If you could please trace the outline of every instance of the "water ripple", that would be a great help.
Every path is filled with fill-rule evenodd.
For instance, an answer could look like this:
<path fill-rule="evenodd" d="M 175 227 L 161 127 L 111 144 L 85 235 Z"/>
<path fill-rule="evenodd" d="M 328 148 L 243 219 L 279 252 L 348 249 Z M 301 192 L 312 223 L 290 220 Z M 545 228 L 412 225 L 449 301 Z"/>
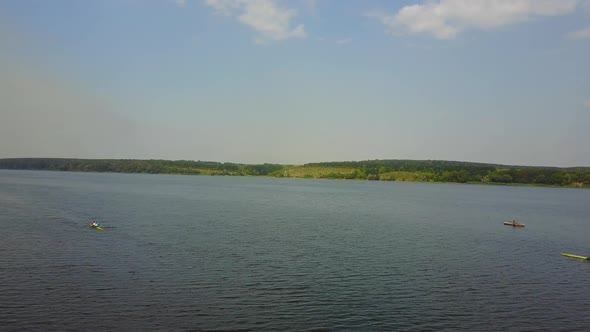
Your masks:
<path fill-rule="evenodd" d="M 589 252 L 590 226 L 567 232 L 578 224 L 589 226 L 586 217 L 590 191 L 556 191 L 552 189 L 410 184 L 380 184 L 340 181 L 294 181 L 277 179 L 51 173 L 37 172 L 0 172 L 0 325 L 3 330 L 262 331 L 430 331 L 453 330 L 480 331 L 590 331 L 590 263 L 562 258 L 559 251 Z M 515 230 L 498 223 L 516 214 L 526 215 L 527 228 Z M 97 216 L 108 228 L 103 233 L 91 229 L 84 224 Z M 553 227 L 558 219 L 561 227 Z"/>

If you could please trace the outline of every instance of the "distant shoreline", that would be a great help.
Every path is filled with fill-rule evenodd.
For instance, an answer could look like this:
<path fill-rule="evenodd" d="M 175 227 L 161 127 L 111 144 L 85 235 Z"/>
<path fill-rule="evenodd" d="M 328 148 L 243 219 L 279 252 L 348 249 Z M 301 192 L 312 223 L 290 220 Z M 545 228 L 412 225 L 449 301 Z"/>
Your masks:
<path fill-rule="evenodd" d="M 28 158 L 0 158 L 0 169 L 17 170 L 34 170 L 142 174 L 165 174 L 227 176 L 260 176 L 284 178 L 331 179 L 440 183 L 452 183 L 571 188 L 590 188 L 590 167 L 559 168 L 555 167 L 518 166 L 465 162 L 428 160 L 379 160 L 311 163 L 297 166 L 274 164 L 246 164 L 180 160 L 175 161 L 165 160 L 103 159 Z"/>
<path fill-rule="evenodd" d="M 26 169 L 8 169 L 0 168 L 0 171 L 43 171 L 61 173 L 61 172 L 70 173 L 113 174 L 136 175 L 162 175 L 185 176 L 227 177 L 251 177 L 284 179 L 307 180 L 318 180 L 347 181 L 370 182 L 377 182 L 386 183 L 390 182 L 407 183 L 444 184 L 463 185 L 505 186 L 506 187 L 526 187 L 549 188 L 576 189 L 590 189 L 590 185 L 576 186 L 551 185 L 545 184 L 523 183 L 497 183 L 491 182 L 487 183 L 481 182 L 453 182 L 431 181 L 417 181 L 395 180 L 380 180 L 354 179 L 318 177 L 320 178 L 290 177 L 266 175 L 229 175 L 207 174 L 192 174 L 170 173 L 121 172 L 117 172 L 107 171 L 103 172 L 93 171 L 61 170 L 48 170 Z"/>

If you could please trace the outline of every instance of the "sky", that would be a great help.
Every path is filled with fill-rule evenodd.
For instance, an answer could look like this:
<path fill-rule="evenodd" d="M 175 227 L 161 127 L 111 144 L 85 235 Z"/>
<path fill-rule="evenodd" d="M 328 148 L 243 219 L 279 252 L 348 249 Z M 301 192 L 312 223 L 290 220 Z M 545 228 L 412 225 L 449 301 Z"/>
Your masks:
<path fill-rule="evenodd" d="M 227 162 L 300 164 L 310 162 L 379 159 L 433 159 L 547 166 L 590 166 L 590 0 L 422 0 L 406 1 L 272 0 L 119 0 L 84 1 L 0 0 L 0 158 L 25 157 L 113 158 L 208 160 Z"/>

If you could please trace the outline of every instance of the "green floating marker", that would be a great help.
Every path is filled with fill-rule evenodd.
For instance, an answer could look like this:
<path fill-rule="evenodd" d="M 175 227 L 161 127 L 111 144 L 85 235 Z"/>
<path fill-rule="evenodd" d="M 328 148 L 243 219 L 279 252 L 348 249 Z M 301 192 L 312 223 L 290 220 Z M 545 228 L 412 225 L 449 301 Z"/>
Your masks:
<path fill-rule="evenodd" d="M 589 257 L 582 256 L 571 254 L 566 253 L 562 253 L 560 254 L 566 257 L 575 258 L 586 260 L 589 260 Z"/>

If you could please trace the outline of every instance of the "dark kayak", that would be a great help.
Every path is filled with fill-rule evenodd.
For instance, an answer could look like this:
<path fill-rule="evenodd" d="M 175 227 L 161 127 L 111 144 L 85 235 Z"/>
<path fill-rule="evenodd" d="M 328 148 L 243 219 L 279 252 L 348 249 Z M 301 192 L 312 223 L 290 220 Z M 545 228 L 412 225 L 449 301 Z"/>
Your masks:
<path fill-rule="evenodd" d="M 504 221 L 504 225 L 506 225 L 516 227 L 525 227 L 525 224 L 521 223 L 518 222 L 514 223 L 510 221 L 506 221 L 505 223 Z"/>

